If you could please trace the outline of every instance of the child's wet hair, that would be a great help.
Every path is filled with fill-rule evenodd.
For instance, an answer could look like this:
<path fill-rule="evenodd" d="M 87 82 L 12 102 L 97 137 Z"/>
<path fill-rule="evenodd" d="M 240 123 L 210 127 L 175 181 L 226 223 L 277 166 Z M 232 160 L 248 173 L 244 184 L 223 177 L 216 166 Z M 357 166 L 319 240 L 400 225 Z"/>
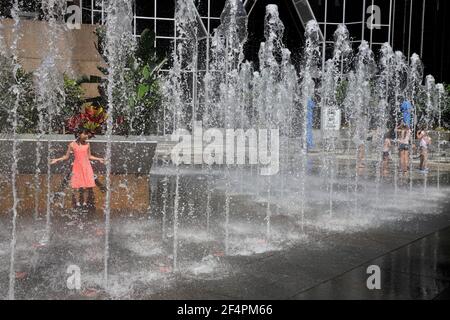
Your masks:
<path fill-rule="evenodd" d="M 427 125 L 425 124 L 423 124 L 418 127 L 418 131 L 425 131 L 425 133 L 428 129 Z"/>
<path fill-rule="evenodd" d="M 85 134 L 90 135 L 91 131 L 85 128 L 80 128 L 75 131 L 75 138 L 78 139 L 80 138 L 81 134 Z"/>

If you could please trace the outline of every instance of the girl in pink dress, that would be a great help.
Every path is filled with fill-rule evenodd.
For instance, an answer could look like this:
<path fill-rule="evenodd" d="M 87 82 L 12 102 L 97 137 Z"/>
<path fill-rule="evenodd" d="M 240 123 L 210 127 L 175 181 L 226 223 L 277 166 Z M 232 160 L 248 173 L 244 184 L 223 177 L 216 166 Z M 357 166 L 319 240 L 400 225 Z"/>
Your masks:
<path fill-rule="evenodd" d="M 90 150 L 90 146 L 87 141 L 90 137 L 90 132 L 85 129 L 81 129 L 76 135 L 77 139 L 69 144 L 66 154 L 63 157 L 51 160 L 51 164 L 55 164 L 62 161 L 66 161 L 70 158 L 70 154 L 74 153 L 74 160 L 72 170 L 71 185 L 72 189 L 79 191 L 79 199 L 76 204 L 79 208 L 82 201 L 83 207 L 87 207 L 87 198 L 88 190 L 96 186 L 93 170 L 90 161 L 98 161 L 105 164 L 105 159 L 92 156 Z"/>

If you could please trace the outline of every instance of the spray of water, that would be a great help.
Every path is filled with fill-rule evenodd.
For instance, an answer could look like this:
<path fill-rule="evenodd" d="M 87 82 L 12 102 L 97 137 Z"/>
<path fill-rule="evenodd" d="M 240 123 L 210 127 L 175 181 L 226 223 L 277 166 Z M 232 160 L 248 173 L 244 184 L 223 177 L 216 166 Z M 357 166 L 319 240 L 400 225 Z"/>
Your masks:
<path fill-rule="evenodd" d="M 395 128 L 397 128 L 401 122 L 400 106 L 406 98 L 406 86 L 408 74 L 408 67 L 406 62 L 406 58 L 401 51 L 395 52 L 394 83 L 395 84 L 394 91 L 394 110 L 392 111 L 392 115 L 395 120 Z M 397 197 L 399 186 L 399 157 L 395 157 L 394 174 L 394 192 Z M 398 137 L 397 130 L 394 130 L 394 141 L 397 141 Z"/>
<path fill-rule="evenodd" d="M 304 60 L 302 68 L 300 88 L 301 92 L 302 121 L 301 148 L 301 169 L 300 176 L 301 184 L 300 188 L 301 210 L 301 221 L 302 231 L 304 231 L 305 218 L 306 200 L 305 188 L 306 184 L 306 169 L 308 158 L 307 154 L 308 150 L 307 141 L 307 121 L 308 105 L 309 101 L 315 97 L 315 84 L 314 79 L 319 79 L 319 63 L 321 54 L 319 47 L 319 36 L 320 30 L 316 21 L 311 21 L 307 23 L 305 34 L 306 42 L 303 55 Z"/>
<path fill-rule="evenodd" d="M 64 81 L 63 76 L 58 67 L 58 62 L 61 61 L 58 46 L 58 42 L 61 38 L 62 34 L 65 30 L 65 25 L 63 22 L 65 2 L 61 0 L 56 1 L 43 1 L 42 6 L 44 17 L 47 22 L 47 36 L 46 40 L 48 47 L 48 53 L 40 66 L 35 73 L 36 85 L 36 101 L 38 112 L 39 121 L 38 126 L 38 141 L 36 145 L 37 158 L 35 179 L 39 174 L 39 164 L 41 161 L 40 149 L 41 143 L 40 139 L 44 133 L 51 135 L 56 125 L 61 125 L 55 123 L 54 119 L 59 114 L 61 106 L 65 104 Z M 46 185 L 47 192 L 46 197 L 46 227 L 45 238 L 41 240 L 43 244 L 50 240 L 52 207 L 54 196 L 52 190 L 52 180 L 50 160 L 53 156 L 52 142 L 49 138 L 47 142 L 48 149 Z M 37 193 L 34 199 L 38 199 Z M 37 200 L 35 206 L 39 206 Z"/>
<path fill-rule="evenodd" d="M 111 210 L 111 171 L 112 139 L 114 122 L 113 121 L 115 115 L 120 113 L 120 109 L 127 105 L 128 97 L 129 92 L 124 90 L 125 86 L 124 71 L 127 65 L 129 53 L 134 51 L 135 42 L 132 32 L 132 24 L 133 10 L 131 1 L 121 0 L 110 0 L 107 4 L 106 34 L 105 45 L 105 54 L 108 65 L 107 95 L 108 101 L 108 114 L 106 136 L 107 141 L 106 148 L 106 180 L 105 211 L 105 234 L 104 257 L 104 287 L 108 289 L 108 275 L 109 245 Z"/>
<path fill-rule="evenodd" d="M 382 179 L 383 149 L 384 142 L 387 137 L 388 120 L 390 112 L 389 107 L 391 104 L 394 97 L 391 89 L 394 82 L 394 76 L 396 57 L 394 52 L 389 44 L 384 44 L 381 49 L 380 68 L 380 75 L 377 84 L 378 106 L 375 110 L 374 120 L 372 124 L 377 130 L 374 137 L 374 141 L 376 142 L 376 152 L 378 160 L 376 167 L 376 199 L 379 200 L 380 190 Z"/>
<path fill-rule="evenodd" d="M 12 301 L 15 297 L 15 252 L 17 239 L 16 238 L 17 234 L 16 234 L 19 198 L 17 192 L 17 180 L 18 156 L 18 139 L 17 135 L 18 117 L 18 112 L 20 97 L 23 92 L 23 88 L 18 80 L 18 71 L 20 67 L 18 59 L 18 43 L 20 39 L 20 20 L 18 15 L 19 11 L 19 4 L 18 0 L 13 0 L 12 3 L 11 15 L 14 21 L 12 33 L 13 40 L 10 49 L 12 55 L 13 71 L 13 77 L 15 81 L 11 89 L 12 94 L 15 96 L 15 102 L 10 114 L 13 133 L 12 132 L 13 137 L 11 175 L 12 195 L 13 199 L 12 214 L 12 230 L 10 248 L 10 258 L 9 285 L 8 298 Z"/>
<path fill-rule="evenodd" d="M 445 88 L 443 84 L 438 84 L 436 87 L 438 92 L 437 111 L 438 136 L 437 147 L 438 152 L 438 157 L 437 162 L 438 160 L 437 173 L 437 186 L 438 190 L 440 190 L 441 170 L 441 162 L 442 150 L 441 152 L 442 144 L 442 140 L 441 131 L 443 126 L 442 115 L 443 106 L 445 105 L 447 98 Z"/>
<path fill-rule="evenodd" d="M 327 61 L 325 67 L 325 72 L 322 78 L 321 96 L 322 100 L 322 113 L 327 117 L 335 115 L 342 106 L 343 101 L 340 101 L 340 91 L 345 84 L 346 76 L 353 51 L 351 47 L 349 33 L 345 25 L 339 25 L 334 35 L 335 43 L 332 59 Z M 334 182 L 337 169 L 336 150 L 336 139 L 338 138 L 335 130 L 330 130 L 322 125 L 322 139 L 324 155 L 323 160 L 323 170 L 326 174 L 327 180 L 326 184 L 329 192 L 329 211 L 331 217 L 333 213 L 333 196 Z"/>
<path fill-rule="evenodd" d="M 423 75 L 423 65 L 420 58 L 417 54 L 413 54 L 410 60 L 410 63 L 408 77 L 408 89 L 409 101 L 411 101 L 413 108 L 412 119 L 414 119 L 411 130 L 412 134 L 412 141 L 414 145 L 416 140 L 417 125 L 416 120 L 418 116 L 418 107 L 416 103 L 418 99 L 417 98 L 420 94 L 422 89 Z M 413 152 L 409 152 L 409 175 L 410 193 L 411 197 L 413 193 L 413 177 L 412 173 L 413 169 Z"/>
<path fill-rule="evenodd" d="M 358 209 L 360 181 L 360 177 L 367 167 L 368 143 L 369 131 L 371 119 L 373 115 L 371 111 L 373 103 L 373 94 L 374 89 L 372 84 L 376 71 L 376 66 L 373 53 L 368 43 L 363 41 L 359 48 L 358 54 L 356 58 L 356 69 L 355 73 L 356 85 L 354 93 L 355 95 L 352 100 L 354 102 L 353 109 L 353 129 L 354 127 L 353 141 L 356 147 L 356 151 L 355 156 L 356 160 L 355 169 L 354 194 L 354 213 L 358 214 Z"/>

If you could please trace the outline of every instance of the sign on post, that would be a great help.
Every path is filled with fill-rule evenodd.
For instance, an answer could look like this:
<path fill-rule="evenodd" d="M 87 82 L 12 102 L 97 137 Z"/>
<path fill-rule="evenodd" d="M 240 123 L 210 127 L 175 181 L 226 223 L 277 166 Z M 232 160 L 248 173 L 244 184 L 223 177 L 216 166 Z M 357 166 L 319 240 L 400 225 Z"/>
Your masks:
<path fill-rule="evenodd" d="M 337 136 L 341 127 L 341 110 L 334 108 L 325 107 L 323 108 L 322 109 L 322 120 L 321 122 L 322 126 L 322 130 L 325 136 Z"/>

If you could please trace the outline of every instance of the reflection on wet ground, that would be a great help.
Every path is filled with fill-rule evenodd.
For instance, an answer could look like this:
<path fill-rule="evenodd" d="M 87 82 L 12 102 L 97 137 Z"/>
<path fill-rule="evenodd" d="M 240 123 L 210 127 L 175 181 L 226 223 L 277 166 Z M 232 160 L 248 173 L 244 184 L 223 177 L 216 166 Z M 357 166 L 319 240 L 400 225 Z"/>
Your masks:
<path fill-rule="evenodd" d="M 316 286 L 305 290 L 294 297 L 296 299 L 443 299 L 447 299 L 445 291 L 450 288 L 450 227 L 426 236 L 371 261 L 367 262 L 356 268 Z M 367 272 L 369 266 L 380 266 L 380 290 L 368 290 L 366 283 L 369 276 Z"/>
<path fill-rule="evenodd" d="M 435 298 L 450 285 L 449 260 L 450 230 L 434 233 L 450 225 L 449 175 L 442 175 L 440 191 L 436 187 L 435 175 L 429 174 L 425 185 L 424 176 L 414 176 L 412 192 L 408 179 L 395 188 L 391 181 L 384 181 L 379 185 L 362 177 L 356 190 L 353 179 L 338 177 L 334 183 L 331 213 L 327 184 L 319 175 L 308 177 L 306 207 L 304 221 L 300 214 L 299 177 L 287 174 L 271 178 L 259 176 L 247 169 L 227 172 L 231 180 L 224 179 L 224 171 L 193 169 L 179 169 L 178 199 L 176 195 L 176 169 L 154 168 L 152 176 L 152 206 L 149 212 L 114 212 L 111 227 L 108 289 L 104 289 L 103 279 L 105 234 L 102 214 L 82 213 L 55 209 L 50 239 L 44 242 L 45 220 L 33 221 L 31 217 L 19 217 L 15 272 L 17 299 L 229 299 L 385 298 L 389 299 L 404 298 L 427 299 Z M 6 298 L 8 292 L 10 229 L 9 216 L 2 215 L 0 229 L 0 297 Z M 367 265 L 379 265 L 382 271 L 382 290 L 370 291 L 366 288 Z M 67 284 L 68 266 L 80 267 L 81 290 L 69 290 Z M 174 202 L 178 203 L 177 228 L 174 228 Z"/>

